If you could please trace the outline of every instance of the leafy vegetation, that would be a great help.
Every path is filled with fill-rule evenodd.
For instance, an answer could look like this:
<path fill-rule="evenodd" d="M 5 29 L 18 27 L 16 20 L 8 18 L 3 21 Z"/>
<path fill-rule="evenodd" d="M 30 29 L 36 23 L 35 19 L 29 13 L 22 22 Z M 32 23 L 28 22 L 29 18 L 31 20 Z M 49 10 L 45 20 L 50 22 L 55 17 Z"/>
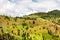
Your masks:
<path fill-rule="evenodd" d="M 13 18 L 13 17 L 4 16 L 0 15 L 0 40 L 60 40 L 60 17 L 59 13 L 60 15 L 60 10 L 54 10 L 47 13 L 43 12 L 41 12 L 36 13 L 29 15 L 28 15 L 21 17 L 17 17 Z"/>

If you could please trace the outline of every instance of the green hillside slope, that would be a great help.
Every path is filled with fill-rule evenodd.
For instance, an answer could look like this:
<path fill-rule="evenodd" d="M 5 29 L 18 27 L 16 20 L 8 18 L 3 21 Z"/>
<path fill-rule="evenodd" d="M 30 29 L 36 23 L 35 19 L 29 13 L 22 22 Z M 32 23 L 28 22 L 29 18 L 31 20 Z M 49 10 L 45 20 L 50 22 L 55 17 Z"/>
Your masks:
<path fill-rule="evenodd" d="M 51 12 L 46 13 L 42 12 L 36 13 L 29 15 L 28 15 L 21 17 L 14 17 L 16 18 L 12 17 L 4 16 L 0 15 L 0 40 L 60 40 L 60 16 L 58 15 L 57 17 L 58 10 L 57 12 L 55 11 L 54 11 L 56 15 L 53 14 L 53 11 L 52 14 L 48 14 L 51 13 Z M 59 12 L 60 12 L 60 11 L 59 10 Z"/>

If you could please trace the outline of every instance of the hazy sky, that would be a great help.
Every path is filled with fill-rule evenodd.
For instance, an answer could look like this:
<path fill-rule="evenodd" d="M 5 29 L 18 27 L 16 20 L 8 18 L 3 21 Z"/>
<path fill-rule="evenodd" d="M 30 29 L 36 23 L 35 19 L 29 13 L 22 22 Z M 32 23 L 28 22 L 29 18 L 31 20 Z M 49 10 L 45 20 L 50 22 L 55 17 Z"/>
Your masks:
<path fill-rule="evenodd" d="M 3 15 L 13 16 L 13 17 L 17 16 L 21 17 L 19 16 L 27 15 L 33 12 L 41 12 L 39 11 L 44 12 L 46 12 L 51 10 L 58 9 L 60 10 L 60 0 L 0 0 L 0 14 Z"/>

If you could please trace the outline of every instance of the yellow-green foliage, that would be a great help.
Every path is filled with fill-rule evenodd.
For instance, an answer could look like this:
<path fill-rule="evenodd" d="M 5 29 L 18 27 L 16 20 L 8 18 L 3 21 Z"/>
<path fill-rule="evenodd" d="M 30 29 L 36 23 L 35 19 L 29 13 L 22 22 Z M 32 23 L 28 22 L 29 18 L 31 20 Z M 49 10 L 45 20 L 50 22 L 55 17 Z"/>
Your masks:
<path fill-rule="evenodd" d="M 56 24 L 56 26 L 52 21 L 44 19 L 40 17 L 37 17 L 37 15 L 35 20 L 30 19 L 32 20 L 28 19 L 22 19 L 24 18 L 20 19 L 22 18 L 16 18 L 4 16 L 0 16 L 0 39 L 9 40 L 55 40 L 56 37 L 56 40 L 59 40 L 60 36 L 60 28 L 59 30 L 60 26 L 60 25 Z M 29 18 L 35 18 L 34 15 Z M 27 15 L 26 18 L 28 18 Z M 51 20 L 52 20 L 52 19 L 51 18 Z"/>
<path fill-rule="evenodd" d="M 49 21 L 42 18 L 37 18 L 37 20 L 44 21 L 44 22 L 48 22 Z"/>

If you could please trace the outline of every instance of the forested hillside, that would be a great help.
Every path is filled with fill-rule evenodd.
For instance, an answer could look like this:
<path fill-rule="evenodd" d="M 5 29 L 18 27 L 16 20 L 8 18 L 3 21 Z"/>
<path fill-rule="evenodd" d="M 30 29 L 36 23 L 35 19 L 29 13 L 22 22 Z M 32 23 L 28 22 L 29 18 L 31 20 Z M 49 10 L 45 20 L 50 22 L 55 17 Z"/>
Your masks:
<path fill-rule="evenodd" d="M 28 15 L 21 17 L 10 17 L 2 15 L 0 15 L 0 40 L 60 40 L 60 10 L 54 10 L 47 13 L 43 12 L 40 12 Z"/>

